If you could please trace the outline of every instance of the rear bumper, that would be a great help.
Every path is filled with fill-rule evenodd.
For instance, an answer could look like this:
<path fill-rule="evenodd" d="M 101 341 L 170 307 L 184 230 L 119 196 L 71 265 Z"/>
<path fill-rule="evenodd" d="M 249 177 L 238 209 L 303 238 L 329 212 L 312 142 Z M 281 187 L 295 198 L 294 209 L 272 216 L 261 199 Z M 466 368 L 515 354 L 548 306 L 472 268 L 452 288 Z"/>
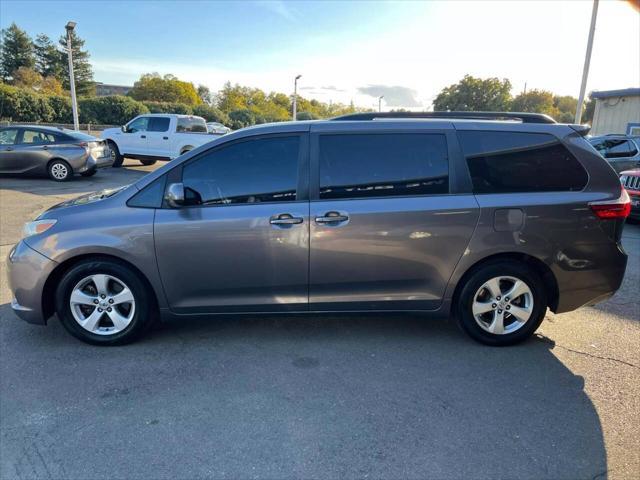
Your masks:
<path fill-rule="evenodd" d="M 596 304 L 609 298 L 619 289 L 624 277 L 628 258 L 621 245 L 614 242 L 610 243 L 592 246 L 593 250 L 589 254 L 589 260 L 582 260 L 575 258 L 563 260 L 554 265 L 552 269 L 558 283 L 559 294 L 557 308 L 553 311 L 560 313 L 571 311 L 584 306 Z"/>
<path fill-rule="evenodd" d="M 57 264 L 29 247 L 24 241 L 20 241 L 10 252 L 6 261 L 9 287 L 14 296 L 11 306 L 16 315 L 27 322 L 37 324 L 46 324 L 42 307 L 42 298 L 45 282 Z"/>
<path fill-rule="evenodd" d="M 82 173 L 95 170 L 102 168 L 107 168 L 112 166 L 114 161 L 113 157 L 109 156 L 104 157 L 96 158 L 89 154 L 83 164 L 79 168 L 75 169 L 76 173 Z"/>

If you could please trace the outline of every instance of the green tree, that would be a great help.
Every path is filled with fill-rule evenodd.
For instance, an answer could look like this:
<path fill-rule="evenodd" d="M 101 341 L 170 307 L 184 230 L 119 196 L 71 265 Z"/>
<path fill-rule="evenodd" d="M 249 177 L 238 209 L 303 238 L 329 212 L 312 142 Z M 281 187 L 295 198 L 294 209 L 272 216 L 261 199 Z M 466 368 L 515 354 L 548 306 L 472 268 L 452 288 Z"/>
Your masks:
<path fill-rule="evenodd" d="M 558 111 L 554 103 L 554 97 L 552 93 L 548 91 L 534 89 L 525 93 L 521 93 L 514 98 L 511 105 L 511 110 L 515 112 L 526 112 L 543 113 L 551 116 L 555 119 L 558 115 Z"/>
<path fill-rule="evenodd" d="M 131 98 L 141 101 L 168 102 L 181 103 L 192 106 L 203 103 L 192 83 L 178 80 L 175 76 L 169 74 L 162 77 L 157 73 L 143 75 L 135 82 L 133 87 L 128 94 Z"/>
<path fill-rule="evenodd" d="M 7 29 L 3 29 L 0 33 L 0 75 L 5 82 L 13 78 L 13 73 L 21 67 L 33 68 L 35 64 L 34 50 L 32 42 L 27 33 L 19 28 L 14 22 Z"/>
<path fill-rule="evenodd" d="M 207 105 L 211 105 L 213 104 L 215 100 L 214 96 L 208 87 L 204 85 L 199 85 L 197 88 L 197 93 L 202 102 Z"/>
<path fill-rule="evenodd" d="M 251 110 L 243 109 L 241 110 L 236 110 L 229 113 L 231 128 L 235 130 L 256 124 L 256 120 L 255 116 Z"/>
<path fill-rule="evenodd" d="M 217 108 L 209 105 L 198 105 L 193 108 L 193 114 L 199 116 L 203 117 L 207 122 L 218 122 L 223 124 L 227 126 L 230 122 L 229 116 L 227 115 Z"/>
<path fill-rule="evenodd" d="M 33 92 L 48 95 L 63 95 L 63 89 L 62 85 L 58 79 L 52 76 L 44 77 L 36 71 L 30 68 L 24 67 L 19 67 L 13 74 L 12 84 L 15 86 L 33 91 Z"/>
<path fill-rule="evenodd" d="M 583 122 L 591 124 L 593 120 L 595 111 L 596 100 L 589 95 L 589 99 L 586 103 L 583 113 L 582 120 Z"/>
<path fill-rule="evenodd" d="M 462 80 L 443 89 L 434 100 L 433 105 L 435 111 L 508 111 L 511 103 L 511 82 L 507 79 L 489 78 L 485 79 L 477 78 L 466 74 Z"/>
<path fill-rule="evenodd" d="M 44 34 L 38 34 L 34 42 L 35 64 L 35 70 L 44 77 L 54 77 L 63 82 L 64 63 L 66 60 L 63 55 L 48 36 Z"/>
<path fill-rule="evenodd" d="M 556 120 L 562 123 L 573 123 L 578 102 L 577 98 L 570 96 L 554 96 L 554 105 L 556 108 L 558 113 L 557 114 Z"/>
<path fill-rule="evenodd" d="M 90 55 L 87 51 L 83 49 L 85 41 L 78 36 L 74 29 L 71 34 L 73 65 L 76 91 L 79 96 L 93 95 L 95 92 L 95 84 L 93 80 L 93 72 L 92 67 L 89 61 Z M 61 63 L 62 73 L 61 71 L 63 86 L 68 92 L 70 88 L 69 81 L 69 72 L 67 56 L 67 39 L 66 34 L 60 37 L 59 42 L 63 50 L 62 56 L 64 60 Z"/>

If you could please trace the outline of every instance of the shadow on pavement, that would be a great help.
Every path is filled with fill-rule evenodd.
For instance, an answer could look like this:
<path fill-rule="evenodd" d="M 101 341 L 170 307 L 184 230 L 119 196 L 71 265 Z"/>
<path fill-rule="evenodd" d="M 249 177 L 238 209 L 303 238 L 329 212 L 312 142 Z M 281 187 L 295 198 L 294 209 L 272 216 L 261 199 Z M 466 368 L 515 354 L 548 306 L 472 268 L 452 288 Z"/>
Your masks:
<path fill-rule="evenodd" d="M 572 373 L 554 354 L 554 342 L 542 336 L 512 348 L 491 348 L 471 342 L 451 324 L 413 316 L 224 318 L 182 321 L 161 325 L 142 341 L 126 347 L 100 348 L 83 345 L 66 334 L 55 319 L 45 329 L 21 323 L 6 305 L 1 307 L 2 372 L 2 476 L 32 476 L 34 472 L 52 477 L 131 478 L 219 477 L 224 478 L 363 478 L 606 478 L 607 461 L 599 417 L 585 391 L 583 378 Z"/>

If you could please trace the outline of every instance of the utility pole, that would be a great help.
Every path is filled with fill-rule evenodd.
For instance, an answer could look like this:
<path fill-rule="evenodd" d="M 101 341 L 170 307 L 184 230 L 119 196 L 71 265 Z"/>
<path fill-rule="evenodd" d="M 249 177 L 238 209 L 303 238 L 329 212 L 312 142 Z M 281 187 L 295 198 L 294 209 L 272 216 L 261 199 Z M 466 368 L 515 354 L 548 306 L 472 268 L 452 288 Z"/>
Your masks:
<path fill-rule="evenodd" d="M 593 3 L 592 14 L 587 46 L 584 65 L 580 90 L 574 123 L 580 125 L 585 94 L 588 75 L 592 51 L 596 22 L 599 0 L 594 0 Z"/>
<path fill-rule="evenodd" d="M 78 132 L 79 128 L 78 110 L 75 86 L 75 82 L 73 66 L 72 51 L 72 44 L 71 35 L 77 23 L 70 20 L 65 27 L 67 34 L 67 47 L 68 55 L 69 75 L 71 95 L 72 105 L 72 109 L 74 125 L 74 129 Z"/>
<path fill-rule="evenodd" d="M 293 121 L 297 121 L 297 80 L 301 78 L 300 74 L 295 77 L 294 82 L 294 86 L 293 107 L 293 113 L 292 115 Z"/>
<path fill-rule="evenodd" d="M 381 112 L 381 101 L 384 97 L 384 95 L 378 97 L 378 111 Z"/>

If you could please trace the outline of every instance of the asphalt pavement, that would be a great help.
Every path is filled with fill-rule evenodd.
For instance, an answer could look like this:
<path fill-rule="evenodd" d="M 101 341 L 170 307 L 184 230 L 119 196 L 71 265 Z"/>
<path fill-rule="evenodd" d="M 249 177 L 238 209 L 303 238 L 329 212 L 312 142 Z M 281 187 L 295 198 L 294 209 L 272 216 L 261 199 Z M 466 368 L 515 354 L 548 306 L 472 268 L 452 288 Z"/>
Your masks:
<path fill-rule="evenodd" d="M 69 336 L 54 318 L 47 327 L 30 326 L 17 318 L 10 309 L 4 261 L 10 247 L 19 239 L 21 225 L 47 206 L 88 191 L 130 183 L 152 169 L 127 162 L 124 169 L 111 169 L 61 185 L 45 179 L 0 178 L 0 252 L 3 261 L 0 284 L 0 478 L 148 479 L 181 478 L 496 478 L 575 479 L 638 478 L 640 474 L 640 225 L 627 225 L 623 243 L 631 258 L 621 292 L 605 303 L 562 315 L 549 314 L 535 337 L 521 346 L 493 348 L 476 344 L 461 333 L 454 323 L 413 316 L 236 317 L 174 322 L 157 327 L 143 341 L 124 347 L 102 348 L 86 345 Z"/>

